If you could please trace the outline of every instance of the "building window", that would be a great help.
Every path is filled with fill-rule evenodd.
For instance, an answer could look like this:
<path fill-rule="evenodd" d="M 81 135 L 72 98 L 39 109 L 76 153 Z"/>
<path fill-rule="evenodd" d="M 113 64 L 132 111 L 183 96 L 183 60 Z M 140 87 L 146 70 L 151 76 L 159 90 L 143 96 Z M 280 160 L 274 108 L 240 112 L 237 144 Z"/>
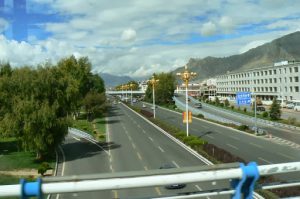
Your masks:
<path fill-rule="evenodd" d="M 295 88 L 294 86 L 295 92 L 299 92 L 299 86 L 295 86 Z"/>
<path fill-rule="evenodd" d="M 287 82 L 287 78 L 285 76 L 284 80 L 285 78 L 285 84 Z"/>
<path fill-rule="evenodd" d="M 284 74 L 286 74 L 286 68 L 284 68 Z"/>
<path fill-rule="evenodd" d="M 265 71 L 265 75 L 267 75 L 267 72 L 269 71 Z"/>
<path fill-rule="evenodd" d="M 268 87 L 265 87 L 265 91 L 268 92 Z"/>
<path fill-rule="evenodd" d="M 272 78 L 270 78 L 269 81 L 269 83 L 272 83 Z"/>
<path fill-rule="evenodd" d="M 269 70 L 269 75 L 272 75 L 272 70 Z"/>
<path fill-rule="evenodd" d="M 288 78 L 290 79 L 290 82 L 292 82 L 292 77 Z"/>
<path fill-rule="evenodd" d="M 282 83 L 282 79 L 280 77 L 279 79 L 279 83 Z"/>
<path fill-rule="evenodd" d="M 264 80 L 262 78 L 261 81 L 262 85 L 264 82 Z"/>
<path fill-rule="evenodd" d="M 259 78 L 257 81 L 258 85 L 260 82 Z"/>
<path fill-rule="evenodd" d="M 259 72 L 257 72 L 257 76 L 259 76 Z"/>
<path fill-rule="evenodd" d="M 277 92 L 277 87 L 272 87 L 274 88 L 274 92 Z"/>
<path fill-rule="evenodd" d="M 287 92 L 287 87 L 285 87 L 285 92 Z"/>
<path fill-rule="evenodd" d="M 282 74 L 282 70 L 280 69 L 279 68 L 279 73 Z"/>
<path fill-rule="evenodd" d="M 272 87 L 269 87 L 269 91 L 272 92 Z"/>
<path fill-rule="evenodd" d="M 298 72 L 298 67 L 294 67 L 294 71 L 297 72 Z"/>
<path fill-rule="evenodd" d="M 275 84 L 276 82 L 277 84 L 277 79 L 276 78 L 273 79 Z"/>
<path fill-rule="evenodd" d="M 276 69 L 273 70 L 274 75 L 276 75 Z"/>
<path fill-rule="evenodd" d="M 258 91 L 259 93 L 260 91 L 260 87 L 257 87 Z"/>
<path fill-rule="evenodd" d="M 295 82 L 299 82 L 299 77 L 297 76 L 295 76 L 294 79 Z"/>
<path fill-rule="evenodd" d="M 254 80 L 254 84 L 256 84 L 256 80 Z"/>
<path fill-rule="evenodd" d="M 263 92 L 264 91 L 264 87 L 261 87 L 261 91 Z"/>
<path fill-rule="evenodd" d="M 261 76 L 263 76 L 263 71 L 261 71 Z"/>
<path fill-rule="evenodd" d="M 289 70 L 291 74 L 292 72 L 292 68 L 290 66 Z"/>
<path fill-rule="evenodd" d="M 294 87 L 290 86 L 290 92 L 293 92 L 293 88 Z"/>
<path fill-rule="evenodd" d="M 265 83 L 268 83 L 268 79 L 265 79 Z"/>

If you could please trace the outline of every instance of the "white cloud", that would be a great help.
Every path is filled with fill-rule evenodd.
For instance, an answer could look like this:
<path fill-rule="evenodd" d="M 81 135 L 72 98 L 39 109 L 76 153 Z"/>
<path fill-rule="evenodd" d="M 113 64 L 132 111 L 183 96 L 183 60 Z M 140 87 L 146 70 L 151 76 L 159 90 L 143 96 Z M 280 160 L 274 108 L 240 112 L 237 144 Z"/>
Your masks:
<path fill-rule="evenodd" d="M 122 32 L 121 38 L 123 41 L 130 42 L 134 41 L 136 38 L 136 31 L 133 29 L 130 28 L 125 30 Z"/>
<path fill-rule="evenodd" d="M 5 19 L 1 18 L 0 19 L 0 33 L 4 32 L 7 28 L 8 27 L 8 23 Z"/>
<path fill-rule="evenodd" d="M 219 22 L 219 24 L 222 29 L 225 33 L 229 33 L 232 32 L 233 28 L 234 30 L 234 25 L 233 21 L 230 17 L 226 16 L 222 16 Z"/>
<path fill-rule="evenodd" d="M 202 26 L 200 31 L 202 35 L 206 36 L 210 36 L 214 34 L 215 34 L 216 30 L 216 25 L 210 21 L 211 22 L 208 22 L 204 24 L 202 25 L 204 26 Z"/>
<path fill-rule="evenodd" d="M 258 40 L 256 41 L 252 41 L 249 43 L 248 43 L 239 50 L 239 52 L 240 54 L 245 52 L 251 49 L 255 48 L 264 44 L 268 42 L 268 40 Z"/>

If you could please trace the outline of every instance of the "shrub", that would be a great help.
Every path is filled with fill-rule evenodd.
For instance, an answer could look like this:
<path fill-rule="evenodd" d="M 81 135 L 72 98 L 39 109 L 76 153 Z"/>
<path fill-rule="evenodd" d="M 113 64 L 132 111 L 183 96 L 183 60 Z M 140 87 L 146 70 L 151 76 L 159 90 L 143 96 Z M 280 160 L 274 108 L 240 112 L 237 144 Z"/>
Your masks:
<path fill-rule="evenodd" d="M 38 168 L 38 173 L 42 175 L 43 176 L 46 172 L 47 170 L 51 168 L 49 164 L 50 163 L 44 162 L 42 163 L 41 164 Z"/>
<path fill-rule="evenodd" d="M 238 126 L 237 129 L 240 130 L 245 131 L 249 129 L 249 126 L 245 125 L 240 125 L 242 126 Z"/>
<path fill-rule="evenodd" d="M 269 114 L 267 113 L 269 112 L 264 111 L 266 112 L 263 112 L 262 116 L 265 118 L 267 118 Z"/>
<path fill-rule="evenodd" d="M 222 107 L 224 107 L 224 103 L 222 103 L 218 104 Z"/>
<path fill-rule="evenodd" d="M 288 119 L 288 124 L 295 125 L 296 123 L 296 118 L 294 117 L 288 117 L 287 121 Z"/>
<path fill-rule="evenodd" d="M 231 105 L 231 109 L 233 110 L 234 109 L 234 105 Z"/>
<path fill-rule="evenodd" d="M 243 110 L 246 114 L 247 111 L 247 108 L 245 107 L 244 106 Z"/>
<path fill-rule="evenodd" d="M 228 99 L 225 99 L 224 103 L 225 107 L 228 107 L 230 104 Z"/>
<path fill-rule="evenodd" d="M 237 109 L 239 112 L 241 110 L 239 106 Z"/>
<path fill-rule="evenodd" d="M 204 118 L 204 115 L 202 114 L 198 114 L 197 117 L 200 118 Z"/>

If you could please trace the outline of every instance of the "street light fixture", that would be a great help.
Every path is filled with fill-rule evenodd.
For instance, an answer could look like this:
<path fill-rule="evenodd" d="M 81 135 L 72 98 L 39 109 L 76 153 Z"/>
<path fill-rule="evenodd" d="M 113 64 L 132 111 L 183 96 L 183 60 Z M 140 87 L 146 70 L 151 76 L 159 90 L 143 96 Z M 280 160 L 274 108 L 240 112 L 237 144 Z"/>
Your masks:
<path fill-rule="evenodd" d="M 134 85 L 135 84 L 131 83 L 130 82 L 129 87 L 131 90 L 131 106 L 133 104 L 132 101 L 132 94 L 133 96 L 132 90 Z"/>
<path fill-rule="evenodd" d="M 159 81 L 157 78 L 156 80 L 153 74 L 151 81 L 150 79 L 150 83 L 152 84 L 153 93 L 152 91 L 153 95 L 153 113 L 154 119 L 156 117 L 156 113 L 155 100 L 155 86 Z"/>
<path fill-rule="evenodd" d="M 197 75 L 195 72 L 189 72 L 187 68 L 187 65 L 185 65 L 185 69 L 184 72 L 175 74 L 180 77 L 185 83 L 186 93 L 186 131 L 188 137 L 189 135 L 189 121 L 188 104 L 188 84 L 190 80 L 191 79 Z"/>

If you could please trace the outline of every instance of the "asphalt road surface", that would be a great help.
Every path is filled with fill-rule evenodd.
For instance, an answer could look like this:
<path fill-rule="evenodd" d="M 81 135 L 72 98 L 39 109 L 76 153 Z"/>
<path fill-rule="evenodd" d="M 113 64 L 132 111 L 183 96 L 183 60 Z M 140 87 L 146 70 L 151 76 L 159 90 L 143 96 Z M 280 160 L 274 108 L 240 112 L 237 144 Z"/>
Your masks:
<path fill-rule="evenodd" d="M 300 161 L 300 149 L 291 147 L 292 146 L 278 144 L 271 141 L 267 138 L 251 135 L 247 133 L 242 133 L 236 130 L 216 124 L 202 120 L 193 118 L 193 122 L 190 124 L 189 133 L 203 138 L 209 142 L 247 161 L 254 161 L 261 165 L 280 163 L 289 162 L 293 162 Z M 163 108 L 158 107 L 156 110 L 156 117 L 161 120 L 165 122 L 175 126 L 185 131 L 186 129 L 186 125 L 182 123 L 182 117 L 181 113 L 173 112 Z M 299 179 L 300 175 L 298 174 L 279 175 L 280 178 L 285 179 Z M 150 106 L 151 105 L 147 105 L 146 110 L 151 111 Z M 137 104 L 137 105 L 141 106 L 141 103 Z"/>

